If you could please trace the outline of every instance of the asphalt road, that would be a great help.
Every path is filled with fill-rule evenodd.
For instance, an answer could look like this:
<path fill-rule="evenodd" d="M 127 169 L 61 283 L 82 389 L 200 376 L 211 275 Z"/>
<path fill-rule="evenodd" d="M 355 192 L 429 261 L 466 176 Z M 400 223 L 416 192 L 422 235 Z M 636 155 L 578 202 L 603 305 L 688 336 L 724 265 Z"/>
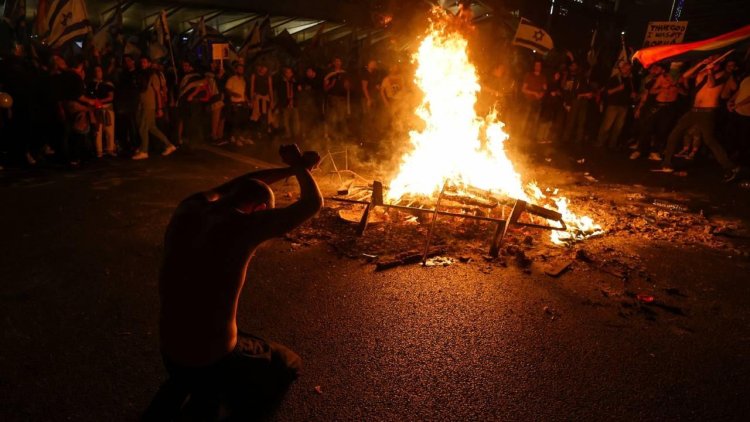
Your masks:
<path fill-rule="evenodd" d="M 657 292 L 669 287 L 680 294 L 667 297 L 684 315 L 657 309 L 648 315 L 630 311 L 601 293 L 620 281 L 581 268 L 556 279 L 533 267 L 530 275 L 515 266 L 487 268 L 485 262 L 456 263 L 447 267 L 408 266 L 378 273 L 364 261 L 341 258 L 323 245 L 297 247 L 281 239 L 264 245 L 251 265 L 238 316 L 241 329 L 287 344 L 304 358 L 304 375 L 292 385 L 271 418 L 278 421 L 544 420 L 745 420 L 750 412 L 750 345 L 748 261 L 719 251 L 660 243 L 639 243 L 625 246 L 637 254 L 658 282 Z M 0 176 L 3 204 L 0 209 L 0 421 L 136 420 L 165 377 L 158 349 L 157 322 L 158 305 L 157 278 L 164 227 L 176 202 L 192 192 L 212 186 L 251 168 L 251 163 L 199 151 L 146 162 L 109 161 L 76 172 L 44 171 L 7 171 Z"/>

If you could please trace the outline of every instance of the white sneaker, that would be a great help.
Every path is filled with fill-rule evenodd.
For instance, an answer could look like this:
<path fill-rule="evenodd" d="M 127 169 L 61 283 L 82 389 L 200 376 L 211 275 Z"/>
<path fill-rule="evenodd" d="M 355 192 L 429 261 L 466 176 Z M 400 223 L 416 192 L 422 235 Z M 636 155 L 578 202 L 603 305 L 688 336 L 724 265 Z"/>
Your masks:
<path fill-rule="evenodd" d="M 133 160 L 139 160 L 148 159 L 148 154 L 144 152 L 138 152 L 130 158 Z"/>
<path fill-rule="evenodd" d="M 175 152 L 177 149 L 175 146 L 170 144 L 162 153 L 161 155 L 166 157 L 167 156 L 168 156 Z"/>
<path fill-rule="evenodd" d="M 634 160 L 639 158 L 641 154 L 640 151 L 635 151 L 630 154 L 629 159 Z"/>
<path fill-rule="evenodd" d="M 657 152 L 651 152 L 649 155 L 648 159 L 652 161 L 662 161 L 662 155 Z"/>

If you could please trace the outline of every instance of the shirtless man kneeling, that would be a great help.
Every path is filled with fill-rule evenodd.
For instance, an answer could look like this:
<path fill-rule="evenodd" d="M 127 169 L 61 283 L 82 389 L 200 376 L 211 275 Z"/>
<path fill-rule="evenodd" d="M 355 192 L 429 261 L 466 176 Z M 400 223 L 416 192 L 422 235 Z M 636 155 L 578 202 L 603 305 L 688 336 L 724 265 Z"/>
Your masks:
<path fill-rule="evenodd" d="M 266 240 L 284 235 L 315 215 L 322 206 L 323 200 L 317 185 L 309 171 L 321 160 L 316 152 L 301 153 L 295 144 L 280 147 L 281 158 L 289 167 L 257 171 L 237 178 L 210 191 L 195 194 L 182 201 L 176 210 L 166 230 L 164 259 L 160 279 L 160 340 L 162 356 L 170 378 L 162 387 L 143 418 L 148 420 L 170 419 L 197 397 L 213 401 L 215 412 L 219 398 L 230 404 L 254 399 L 251 395 L 283 388 L 296 378 L 301 367 L 301 359 L 297 354 L 281 345 L 238 332 L 236 319 L 238 300 L 243 287 L 247 268 L 257 247 Z M 298 201 L 285 208 L 274 208 L 274 193 L 267 185 L 295 175 L 302 193 Z M 189 395 L 191 400 L 184 404 Z"/>

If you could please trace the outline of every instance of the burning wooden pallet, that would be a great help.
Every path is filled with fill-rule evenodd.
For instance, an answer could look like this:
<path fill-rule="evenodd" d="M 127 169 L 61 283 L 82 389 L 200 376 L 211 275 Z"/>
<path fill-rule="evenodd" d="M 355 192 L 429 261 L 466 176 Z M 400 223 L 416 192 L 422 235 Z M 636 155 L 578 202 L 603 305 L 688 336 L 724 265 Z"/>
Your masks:
<path fill-rule="evenodd" d="M 497 198 L 489 193 L 476 189 L 470 188 L 465 192 L 460 192 L 452 186 L 445 184 L 432 208 L 425 208 L 414 204 L 423 205 L 425 198 L 402 201 L 393 204 L 385 203 L 383 193 L 383 183 L 374 180 L 369 200 L 362 193 L 331 197 L 326 199 L 338 202 L 364 205 L 365 207 L 357 227 L 357 235 L 362 237 L 367 229 L 370 213 L 374 208 L 379 207 L 406 211 L 412 213 L 427 213 L 433 215 L 428 237 L 426 242 L 425 251 L 429 250 L 434 225 L 438 215 L 491 222 L 496 225 L 489 252 L 490 256 L 497 257 L 508 230 L 511 225 L 548 230 L 558 230 L 563 231 L 567 229 L 560 213 L 522 200 L 506 198 Z M 519 221 L 524 213 L 559 223 L 560 227 Z M 491 212 L 483 212 L 479 210 L 491 210 L 501 205 L 512 207 L 510 213 L 507 218 L 498 218 L 491 216 Z M 460 205 L 447 207 L 456 210 L 466 211 L 470 208 L 478 212 L 473 213 L 446 211 L 444 203 L 441 210 L 441 201 L 449 201 Z"/>

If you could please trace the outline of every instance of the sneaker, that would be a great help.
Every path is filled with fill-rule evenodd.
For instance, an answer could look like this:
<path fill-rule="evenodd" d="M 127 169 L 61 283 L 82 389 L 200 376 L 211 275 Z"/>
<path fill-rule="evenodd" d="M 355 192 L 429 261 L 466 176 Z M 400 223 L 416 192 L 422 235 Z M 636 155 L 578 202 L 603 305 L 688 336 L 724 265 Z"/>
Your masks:
<path fill-rule="evenodd" d="M 36 165 L 37 162 L 36 161 L 32 154 L 30 152 L 26 152 L 25 156 L 27 164 L 32 165 L 30 166 Z"/>
<path fill-rule="evenodd" d="M 170 144 L 162 153 L 161 155 L 165 157 L 170 155 L 176 151 L 177 149 L 175 146 Z"/>
<path fill-rule="evenodd" d="M 105 154 L 110 157 L 117 157 L 118 155 L 116 151 L 106 151 Z"/>
<path fill-rule="evenodd" d="M 51 156 L 49 155 L 54 155 L 55 153 L 54 149 L 53 149 L 48 145 L 44 145 L 42 149 L 43 154 L 46 155 Z"/>
<path fill-rule="evenodd" d="M 133 160 L 139 160 L 148 159 L 148 154 L 144 152 L 138 152 L 130 158 Z"/>
<path fill-rule="evenodd" d="M 665 166 L 657 169 L 653 169 L 650 171 L 654 172 L 669 173 L 673 173 L 674 171 L 675 170 L 671 167 L 667 167 Z"/>
<path fill-rule="evenodd" d="M 649 155 L 648 159 L 652 161 L 662 161 L 662 155 L 657 152 L 651 152 Z"/>
<path fill-rule="evenodd" d="M 630 160 L 634 160 L 638 159 L 641 155 L 640 151 L 635 151 L 631 153 L 629 157 Z"/>
<path fill-rule="evenodd" d="M 629 145 L 628 148 L 632 150 L 637 150 L 639 148 L 639 144 L 637 142 Z"/>
<path fill-rule="evenodd" d="M 101 158 L 105 155 L 101 152 L 97 152 L 96 154 L 96 158 L 100 159 Z"/>
<path fill-rule="evenodd" d="M 735 168 L 727 172 L 724 176 L 724 181 L 725 183 L 729 183 L 737 179 L 738 176 L 740 172 L 740 167 L 735 167 Z"/>

